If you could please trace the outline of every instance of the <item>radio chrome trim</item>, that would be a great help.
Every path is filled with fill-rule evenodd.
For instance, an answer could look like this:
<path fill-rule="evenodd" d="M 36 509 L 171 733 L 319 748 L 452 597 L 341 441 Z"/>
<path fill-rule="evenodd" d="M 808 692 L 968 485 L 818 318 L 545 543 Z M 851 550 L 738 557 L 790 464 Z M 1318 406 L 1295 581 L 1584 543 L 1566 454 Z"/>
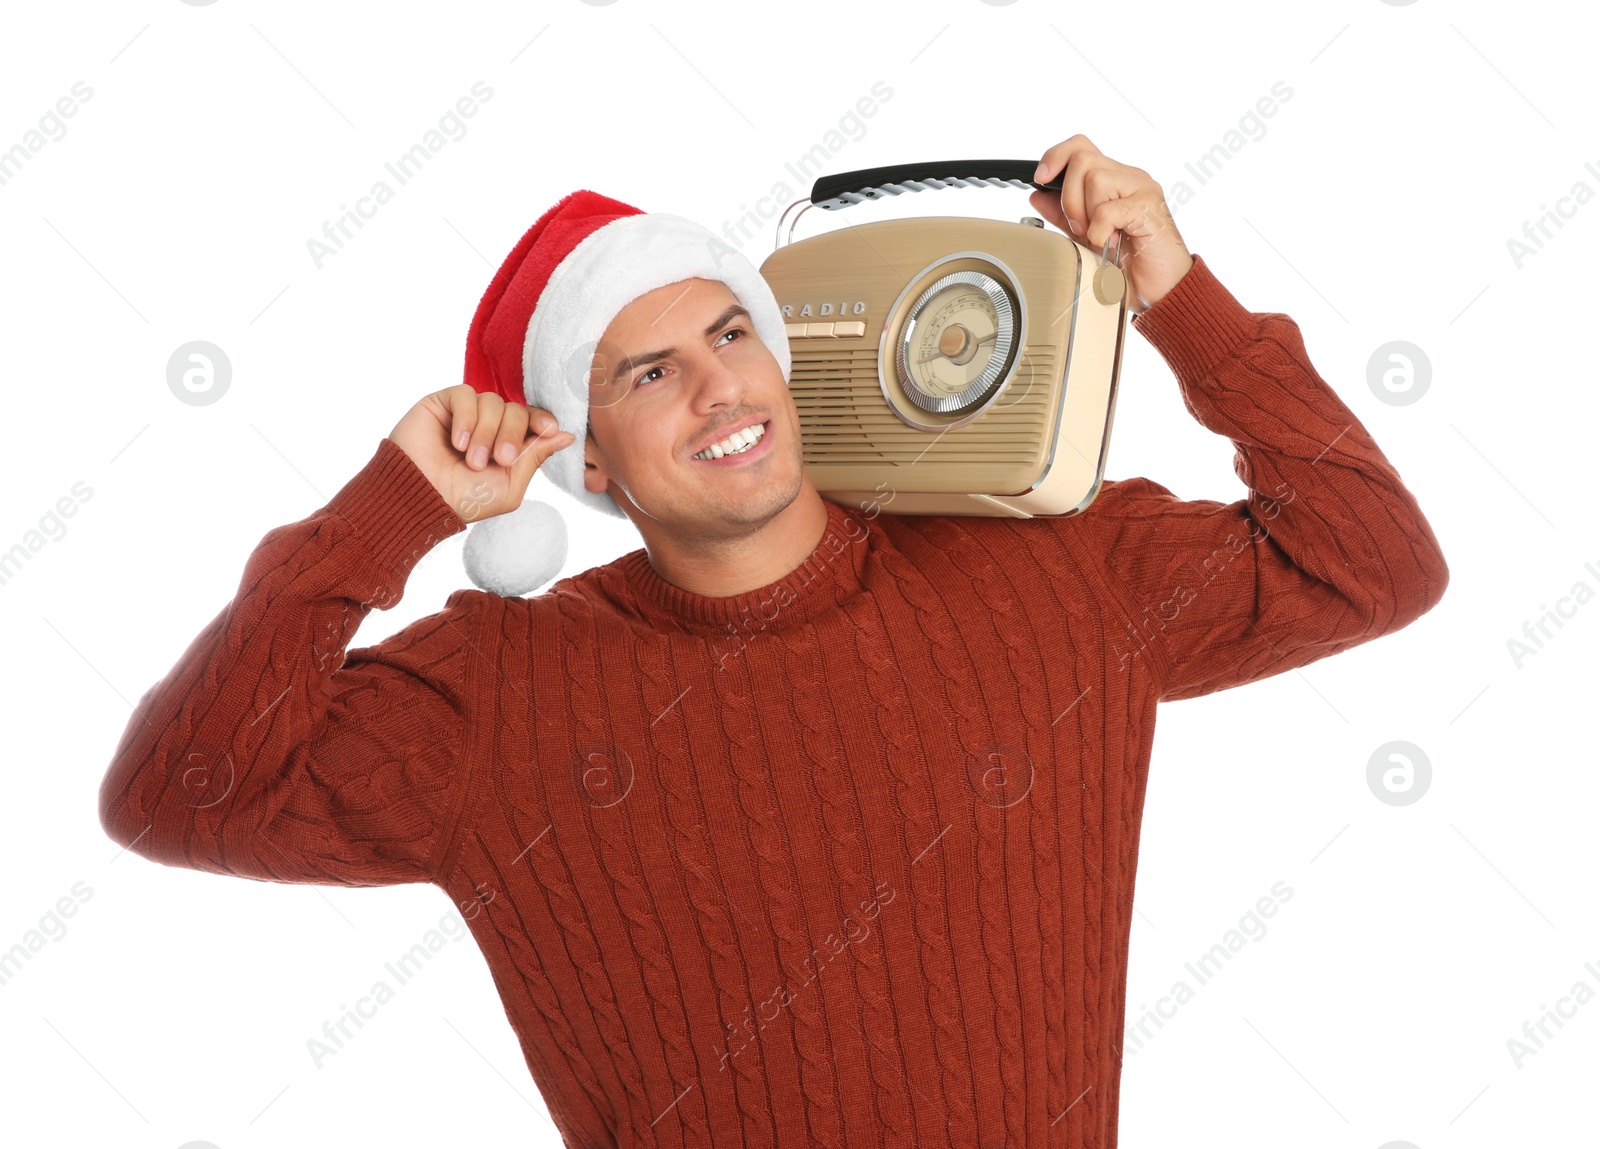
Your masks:
<path fill-rule="evenodd" d="M 1028 307 L 1024 293 L 1020 290 L 1018 277 L 1011 267 L 990 252 L 966 250 L 940 256 L 913 273 L 891 303 L 880 334 L 877 361 L 880 366 L 876 373 L 886 406 L 905 424 L 919 430 L 941 432 L 965 425 L 988 411 L 1007 390 L 1015 377 L 1027 344 Z M 933 423 L 919 421 L 907 414 L 889 393 L 888 374 L 881 367 L 889 350 L 889 321 L 898 313 L 915 285 L 940 267 L 964 259 L 974 259 L 1001 271 L 1009 291 L 1015 294 L 1015 350 L 1008 367 L 991 395 L 976 409 L 954 421 Z M 897 373 L 901 368 L 903 349 L 896 347 L 893 359 Z M 907 398 L 916 403 L 908 391 Z M 932 292 L 932 285 L 923 292 Z"/>
<path fill-rule="evenodd" d="M 1060 384 L 1063 404 L 1067 387 L 1070 380 L 1074 350 L 1077 344 L 1078 324 L 1078 307 L 1085 284 L 1084 261 L 1081 254 L 1076 263 L 1072 297 L 1069 306 L 1062 314 L 1068 317 L 1068 332 Z M 1065 429 L 1059 417 L 1056 421 L 1041 473 L 1033 479 L 1028 490 L 1036 490 L 1055 467 L 1057 452 L 1061 445 Z M 1092 488 L 1089 498 L 1074 511 L 1080 511 L 1096 496 L 1100 485 L 1098 480 Z M 1101 443 L 1101 465 L 1102 469 L 1109 440 L 1109 435 Z"/>
<path fill-rule="evenodd" d="M 989 272 L 968 269 L 949 273 L 932 282 L 908 308 L 896 349 L 896 368 L 901 388 L 912 402 L 922 409 L 939 414 L 946 414 L 966 407 L 994 384 L 1010 355 L 1014 340 L 1015 314 L 1005 287 Z M 995 312 L 997 329 L 995 343 L 977 377 L 959 392 L 941 397 L 927 395 L 911 370 L 908 351 L 918 316 L 937 295 L 957 283 L 978 287 L 988 299 Z"/>

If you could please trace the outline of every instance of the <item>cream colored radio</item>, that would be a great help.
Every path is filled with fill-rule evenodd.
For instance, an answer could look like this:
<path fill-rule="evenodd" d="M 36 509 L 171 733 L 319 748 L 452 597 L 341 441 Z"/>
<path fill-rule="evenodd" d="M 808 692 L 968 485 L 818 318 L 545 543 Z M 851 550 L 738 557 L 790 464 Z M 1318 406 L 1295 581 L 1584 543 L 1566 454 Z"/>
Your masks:
<path fill-rule="evenodd" d="M 801 422 L 803 463 L 815 487 L 831 501 L 896 513 L 1027 517 L 1077 513 L 1087 508 L 1099 491 L 1112 426 L 1126 311 L 1125 279 L 1114 253 L 1089 249 L 1032 216 L 1018 221 L 942 216 L 870 222 L 783 244 L 759 267 L 786 318 L 792 363 L 790 388 Z M 900 165 L 854 171 L 816 180 L 806 205 L 832 210 L 894 193 L 964 186 L 1011 186 L 1060 192 L 1060 184 L 1032 181 L 1036 161 L 989 160 Z"/>

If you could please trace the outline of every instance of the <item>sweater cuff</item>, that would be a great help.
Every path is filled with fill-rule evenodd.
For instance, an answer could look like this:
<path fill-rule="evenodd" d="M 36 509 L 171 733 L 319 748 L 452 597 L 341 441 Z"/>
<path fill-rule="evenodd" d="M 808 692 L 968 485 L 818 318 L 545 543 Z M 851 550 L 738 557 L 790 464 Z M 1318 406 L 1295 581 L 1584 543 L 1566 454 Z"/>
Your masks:
<path fill-rule="evenodd" d="M 366 552 L 393 579 L 392 591 L 396 600 L 414 566 L 438 543 L 465 529 L 466 524 L 401 447 L 385 436 L 370 461 L 329 500 L 328 509 L 347 520 Z"/>
<path fill-rule="evenodd" d="M 1199 379 L 1242 344 L 1258 337 L 1258 320 L 1220 283 L 1200 255 L 1192 252 L 1193 266 L 1165 296 L 1132 320 L 1132 325 L 1157 349 L 1182 384 Z"/>

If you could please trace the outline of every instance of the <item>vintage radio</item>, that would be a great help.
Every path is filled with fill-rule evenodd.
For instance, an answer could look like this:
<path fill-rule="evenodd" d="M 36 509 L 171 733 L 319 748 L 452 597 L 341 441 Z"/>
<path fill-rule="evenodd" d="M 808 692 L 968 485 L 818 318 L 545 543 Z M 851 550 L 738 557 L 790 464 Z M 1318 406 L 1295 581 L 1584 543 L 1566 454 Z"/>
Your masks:
<path fill-rule="evenodd" d="M 1026 517 L 1077 513 L 1088 507 L 1100 489 L 1112 425 L 1126 312 L 1126 283 L 1116 251 L 1095 252 L 1032 216 L 1017 221 L 943 216 L 874 221 L 784 243 L 759 267 L 786 318 L 792 365 L 790 388 L 800 418 L 803 462 L 814 485 L 830 501 L 895 513 Z M 839 211 L 861 201 L 906 192 L 969 186 L 1010 186 L 1061 192 L 1060 182 L 1033 182 L 1036 160 L 939 161 L 864 169 L 822 178 L 780 217 L 778 228 L 798 204 Z"/>

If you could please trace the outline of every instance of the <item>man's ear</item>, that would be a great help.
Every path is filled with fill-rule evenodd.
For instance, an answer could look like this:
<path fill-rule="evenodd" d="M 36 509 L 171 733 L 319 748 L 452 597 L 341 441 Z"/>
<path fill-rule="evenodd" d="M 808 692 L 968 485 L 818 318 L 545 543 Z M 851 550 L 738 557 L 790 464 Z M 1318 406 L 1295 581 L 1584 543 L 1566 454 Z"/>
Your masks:
<path fill-rule="evenodd" d="M 584 474 L 583 478 L 585 489 L 593 494 L 606 494 L 609 480 L 599 460 L 598 445 L 591 430 L 586 432 L 584 455 Z"/>

